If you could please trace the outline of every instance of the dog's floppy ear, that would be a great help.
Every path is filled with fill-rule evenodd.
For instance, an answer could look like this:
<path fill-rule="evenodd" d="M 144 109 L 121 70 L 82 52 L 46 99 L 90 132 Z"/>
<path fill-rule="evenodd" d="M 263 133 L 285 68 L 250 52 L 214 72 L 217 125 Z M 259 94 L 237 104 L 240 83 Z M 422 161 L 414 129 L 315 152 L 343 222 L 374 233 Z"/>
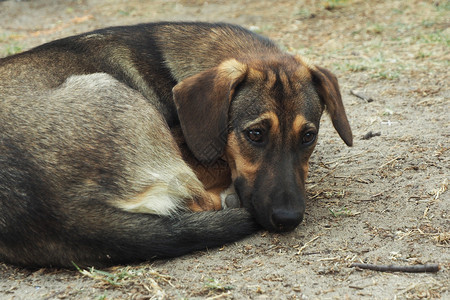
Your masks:
<path fill-rule="evenodd" d="M 179 82 L 173 89 L 174 100 L 184 137 L 188 146 L 197 159 L 206 164 L 210 164 L 216 161 L 223 153 L 227 139 L 228 114 L 230 102 L 236 87 L 245 77 L 247 70 L 247 66 L 234 59 L 230 59 L 222 63 L 217 67 L 209 69 Z"/>
<path fill-rule="evenodd" d="M 336 76 L 326 69 L 315 66 L 311 68 L 311 71 L 313 83 L 320 98 L 325 105 L 326 109 L 330 115 L 333 125 L 342 139 L 348 146 L 352 146 L 353 142 L 353 138 L 352 133 L 345 111 L 342 100 L 338 83 Z"/>

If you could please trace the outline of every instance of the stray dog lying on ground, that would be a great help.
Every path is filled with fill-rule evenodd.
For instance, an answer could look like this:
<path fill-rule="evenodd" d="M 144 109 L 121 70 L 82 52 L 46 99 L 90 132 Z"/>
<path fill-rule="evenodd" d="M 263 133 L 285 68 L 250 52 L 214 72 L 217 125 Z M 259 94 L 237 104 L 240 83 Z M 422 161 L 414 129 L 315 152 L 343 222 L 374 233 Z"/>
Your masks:
<path fill-rule="evenodd" d="M 328 110 L 334 126 L 347 145 L 352 145 L 352 134 L 343 106 L 336 77 L 327 70 L 307 63 L 302 58 L 284 53 L 270 40 L 235 25 L 198 23 L 154 23 L 134 26 L 107 28 L 51 42 L 23 53 L 0 59 L 0 261 L 29 266 L 105 265 L 180 255 L 194 250 L 221 245 L 253 233 L 261 226 L 270 231 L 286 231 L 294 229 L 302 220 L 305 208 L 305 182 L 308 171 L 308 160 L 316 144 L 320 118 L 324 109 Z M 221 209 L 225 203 L 244 208 Z"/>

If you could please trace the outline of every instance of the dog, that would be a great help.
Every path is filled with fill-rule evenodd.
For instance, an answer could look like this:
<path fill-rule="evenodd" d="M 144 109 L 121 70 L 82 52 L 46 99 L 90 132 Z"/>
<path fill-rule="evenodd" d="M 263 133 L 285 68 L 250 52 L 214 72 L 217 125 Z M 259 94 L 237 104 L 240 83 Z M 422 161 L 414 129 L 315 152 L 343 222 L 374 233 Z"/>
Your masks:
<path fill-rule="evenodd" d="M 25 266 L 100 266 L 177 256 L 196 250 L 219 246 L 243 238 L 263 228 L 270 231 L 290 231 L 302 222 L 305 209 L 305 182 L 308 172 L 308 161 L 316 144 L 321 115 L 326 109 L 337 132 L 348 146 L 352 146 L 352 134 L 342 101 L 336 77 L 329 70 L 313 65 L 300 56 L 285 53 L 270 40 L 236 25 L 217 23 L 162 22 L 102 29 L 54 41 L 22 53 L 0 59 L 0 261 Z"/>

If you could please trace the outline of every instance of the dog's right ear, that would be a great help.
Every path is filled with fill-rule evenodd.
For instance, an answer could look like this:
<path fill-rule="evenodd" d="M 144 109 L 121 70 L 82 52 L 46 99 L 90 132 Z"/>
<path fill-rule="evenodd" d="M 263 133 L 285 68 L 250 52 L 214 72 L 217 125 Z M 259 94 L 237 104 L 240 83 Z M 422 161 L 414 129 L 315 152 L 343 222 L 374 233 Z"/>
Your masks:
<path fill-rule="evenodd" d="M 209 69 L 191 77 L 185 79 L 177 84 L 173 89 L 174 100 L 184 137 L 189 148 L 198 160 L 206 164 L 210 164 L 214 162 L 223 154 L 227 139 L 228 113 L 231 100 L 236 87 L 244 79 L 247 72 L 247 65 L 239 62 L 233 58 L 222 63 L 217 67 Z"/>

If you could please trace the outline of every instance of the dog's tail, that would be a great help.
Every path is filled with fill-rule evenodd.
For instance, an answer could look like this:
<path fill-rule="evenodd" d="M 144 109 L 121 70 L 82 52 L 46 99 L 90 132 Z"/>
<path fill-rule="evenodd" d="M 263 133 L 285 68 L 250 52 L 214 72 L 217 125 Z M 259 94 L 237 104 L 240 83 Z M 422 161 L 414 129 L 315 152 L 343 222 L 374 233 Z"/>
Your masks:
<path fill-rule="evenodd" d="M 260 228 L 249 212 L 244 209 L 227 209 L 219 211 L 191 212 L 184 212 L 172 217 L 164 217 L 147 214 L 138 214 L 115 210 L 107 217 L 102 219 L 107 221 L 102 225 L 104 230 L 100 230 L 93 236 L 88 238 L 88 244 L 98 244 L 98 253 L 84 257 L 87 253 L 83 251 L 79 261 L 80 264 L 94 264 L 100 258 L 100 263 L 123 263 L 141 260 L 147 260 L 158 257 L 173 257 L 182 255 L 193 251 L 216 247 L 241 239 L 255 232 Z M 97 221 L 92 227 L 100 229 Z M 78 261 L 75 256 L 74 262 Z"/>
<path fill-rule="evenodd" d="M 185 212 L 173 217 L 163 217 L 151 214 L 131 213 L 114 208 L 105 206 L 103 210 L 94 209 L 88 212 L 77 211 L 78 219 L 73 216 L 73 220 L 65 220 L 62 224 L 52 216 L 39 224 L 34 223 L 31 227 L 24 223 L 22 229 L 14 233 L 17 227 L 6 235 L 0 229 L 0 261 L 31 267 L 38 267 L 47 266 L 56 267 L 91 266 L 102 267 L 114 264 L 129 263 L 159 258 L 179 256 L 193 251 L 216 247 L 241 239 L 257 231 L 259 227 L 249 212 L 244 209 L 229 209 L 218 211 L 194 212 Z"/>

